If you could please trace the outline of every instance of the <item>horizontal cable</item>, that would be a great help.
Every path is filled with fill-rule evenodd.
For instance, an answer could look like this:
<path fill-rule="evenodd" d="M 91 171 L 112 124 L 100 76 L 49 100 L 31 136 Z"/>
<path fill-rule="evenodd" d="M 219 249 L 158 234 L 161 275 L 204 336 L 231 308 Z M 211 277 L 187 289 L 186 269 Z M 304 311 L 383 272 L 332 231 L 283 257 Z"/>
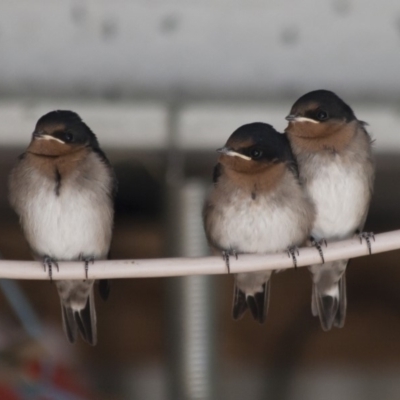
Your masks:
<path fill-rule="evenodd" d="M 224 274 L 229 273 L 222 257 L 214 256 L 215 257 L 146 259 L 134 260 L 99 260 L 89 264 L 88 279 L 139 278 L 182 276 L 193 275 Z M 293 262 L 286 252 L 270 254 L 253 254 L 239 255 L 237 261 L 234 256 L 230 256 L 230 272 L 233 273 L 294 268 Z M 13 279 L 49 280 L 49 275 L 38 261 L 22 261 L 0 260 L 0 278 Z M 358 257 L 369 255 L 368 248 L 364 239 L 360 244 L 360 239 L 357 237 L 352 239 L 334 242 L 328 242 L 327 247 L 322 245 L 325 262 Z M 400 230 L 375 235 L 375 242 L 371 237 L 372 254 L 385 252 L 400 249 Z M 59 262 L 59 272 L 54 265 L 52 276 L 54 280 L 67 279 L 85 279 L 84 262 Z M 317 249 L 310 247 L 300 248 L 297 263 L 298 267 L 321 263 L 321 259 Z"/>

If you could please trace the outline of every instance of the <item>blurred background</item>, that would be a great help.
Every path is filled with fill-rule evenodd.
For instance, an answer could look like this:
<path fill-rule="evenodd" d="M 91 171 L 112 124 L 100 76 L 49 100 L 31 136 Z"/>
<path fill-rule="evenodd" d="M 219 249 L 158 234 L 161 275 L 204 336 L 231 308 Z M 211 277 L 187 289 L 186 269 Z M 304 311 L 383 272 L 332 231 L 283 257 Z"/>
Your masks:
<path fill-rule="evenodd" d="M 200 209 L 217 157 L 215 151 L 239 125 L 256 121 L 269 122 L 282 131 L 292 103 L 303 93 L 322 88 L 333 90 L 353 107 L 358 118 L 367 121 L 373 138 L 377 167 L 375 192 L 366 229 L 377 233 L 400 228 L 398 205 L 400 201 L 400 78 L 400 5 L 398 1 L 325 0 L 321 1 L 262 0 L 144 1 L 36 0 L 0 1 L 0 246 L 3 258 L 27 260 L 31 257 L 17 220 L 7 202 L 7 177 L 17 157 L 27 145 L 38 117 L 54 109 L 71 109 L 78 112 L 95 133 L 116 170 L 120 185 L 116 205 L 115 231 L 111 251 L 112 258 L 149 258 L 185 255 L 194 256 L 208 254 L 202 231 Z M 324 333 L 310 311 L 311 280 L 305 267 L 273 276 L 271 303 L 266 325 L 258 325 L 248 316 L 236 323 L 231 319 L 232 276 L 114 280 L 107 304 L 96 298 L 99 343 L 94 349 L 81 341 L 70 347 L 62 332 L 59 300 L 54 285 L 44 281 L 2 282 L 0 298 L 0 399 L 93 399 L 212 400 L 220 399 L 343 400 L 394 399 L 400 397 L 400 251 L 356 259 L 348 266 L 348 312 L 345 328 Z M 5 294 L 17 301 L 13 308 Z"/>

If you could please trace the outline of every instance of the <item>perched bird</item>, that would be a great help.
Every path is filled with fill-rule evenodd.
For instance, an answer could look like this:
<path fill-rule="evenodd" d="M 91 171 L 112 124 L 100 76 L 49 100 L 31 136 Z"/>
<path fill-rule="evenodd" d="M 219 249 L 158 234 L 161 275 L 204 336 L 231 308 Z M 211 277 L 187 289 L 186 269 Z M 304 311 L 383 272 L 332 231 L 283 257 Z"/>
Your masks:
<path fill-rule="evenodd" d="M 114 173 L 94 134 L 75 112 L 67 111 L 53 111 L 41 117 L 37 123 L 27 150 L 21 155 L 17 164 L 11 172 L 9 183 L 9 199 L 12 206 L 19 216 L 25 236 L 36 258 L 41 259 L 51 278 L 53 265 L 58 268 L 58 261 L 83 260 L 87 277 L 88 263 L 98 259 L 106 259 L 109 251 L 113 225 L 113 197 L 116 186 Z M 97 339 L 96 318 L 93 289 L 94 279 L 56 281 L 56 286 L 60 297 L 64 330 L 70 342 L 75 342 L 78 330 L 84 340 L 95 346 Z M 103 295 L 108 295 L 108 285 L 104 281 L 101 286 Z"/>
<path fill-rule="evenodd" d="M 296 165 L 286 137 L 278 132 L 270 125 L 262 123 L 252 123 L 240 127 L 232 134 L 223 148 L 217 150 L 220 154 L 218 162 L 214 170 L 214 186 L 205 201 L 203 212 L 204 225 L 207 238 L 212 247 L 222 252 L 229 269 L 229 256 L 244 253 L 274 253 L 288 250 L 295 257 L 295 247 L 303 244 L 308 238 L 313 221 L 314 213 L 313 207 L 298 180 Z M 235 279 L 233 310 L 233 319 L 240 319 L 248 307 L 256 321 L 264 322 L 267 314 L 271 271 L 236 274 Z"/>
<path fill-rule="evenodd" d="M 350 238 L 357 234 L 366 239 L 371 252 L 370 239 L 374 234 L 361 233 L 366 219 L 373 189 L 374 173 L 374 165 L 371 152 L 371 139 L 365 128 L 366 123 L 357 119 L 352 109 L 332 91 L 318 90 L 307 93 L 296 101 L 287 117 L 289 124 L 285 130 L 298 163 L 300 179 L 317 209 L 311 236 L 312 243 L 317 247 L 324 263 L 321 243 L 325 242 Z M 309 267 L 313 278 L 312 311 L 314 316 L 318 315 L 323 329 L 330 330 L 333 326 L 340 327 L 344 325 L 346 310 L 346 290 L 345 271 L 348 260 L 339 260 Z"/>

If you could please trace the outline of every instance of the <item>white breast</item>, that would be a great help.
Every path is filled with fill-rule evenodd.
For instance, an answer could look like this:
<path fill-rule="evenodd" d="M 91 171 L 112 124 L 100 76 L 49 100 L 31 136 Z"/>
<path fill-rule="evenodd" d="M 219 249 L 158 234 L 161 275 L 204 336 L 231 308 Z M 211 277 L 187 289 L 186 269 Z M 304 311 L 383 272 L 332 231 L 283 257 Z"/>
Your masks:
<path fill-rule="evenodd" d="M 38 174 L 34 179 L 40 190 L 32 191 L 31 198 L 26 203 L 26 209 L 22 214 L 22 224 L 31 247 L 39 254 L 46 255 L 59 260 L 68 259 L 76 259 L 81 255 L 97 258 L 103 258 L 107 255 L 111 238 L 112 220 L 112 211 L 106 193 L 96 193 L 83 187 L 78 188 L 66 180 L 62 182 L 59 196 L 55 195 L 54 182 Z"/>
<path fill-rule="evenodd" d="M 279 205 L 275 199 L 273 202 L 269 196 L 259 196 L 255 201 L 249 196 L 245 197 L 241 196 L 232 196 L 231 201 L 228 206 L 220 206 L 218 211 L 214 215 L 213 231 L 211 235 L 221 248 L 228 249 L 234 249 L 239 252 L 250 253 L 258 253 L 275 252 L 284 250 L 289 246 L 299 244 L 304 238 L 305 233 L 298 222 L 298 218 L 295 212 L 291 208 Z"/>
<path fill-rule="evenodd" d="M 316 218 L 312 232 L 313 236 L 319 239 L 324 238 L 338 239 L 352 236 L 359 227 L 365 214 L 366 208 L 369 202 L 368 183 L 360 166 L 344 164 L 339 156 L 327 163 L 320 162 L 315 176 L 308 183 L 307 188 L 310 195 L 315 204 L 316 210 Z"/>

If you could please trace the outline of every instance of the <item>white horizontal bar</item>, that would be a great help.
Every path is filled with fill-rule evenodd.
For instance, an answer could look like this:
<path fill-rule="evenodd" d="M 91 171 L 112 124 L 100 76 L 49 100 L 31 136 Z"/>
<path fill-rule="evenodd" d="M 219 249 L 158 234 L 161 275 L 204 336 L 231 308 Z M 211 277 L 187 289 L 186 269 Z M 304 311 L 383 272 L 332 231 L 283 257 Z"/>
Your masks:
<path fill-rule="evenodd" d="M 102 147 L 106 152 L 110 149 L 160 151 L 168 148 L 168 101 L 139 101 L 121 100 L 117 101 L 95 100 L 84 100 L 77 98 L 37 98 L 33 101 L 28 98 L 7 99 L 3 97 L 0 101 L 0 147 L 19 146 L 21 150 L 27 146 L 37 120 L 46 113 L 55 109 L 70 109 L 77 112 L 96 134 Z M 200 150 L 213 152 L 224 144 L 228 136 L 240 126 L 250 122 L 261 121 L 268 122 L 282 133 L 288 122 L 283 118 L 288 114 L 295 97 L 285 100 L 244 102 L 222 101 L 195 102 L 183 99 L 180 108 L 178 102 L 177 117 L 178 148 L 185 150 Z M 369 123 L 368 130 L 376 141 L 374 145 L 374 152 L 400 152 L 400 142 L 397 136 L 400 117 L 394 102 L 370 104 L 352 101 L 351 105 L 358 118 Z"/>
<path fill-rule="evenodd" d="M 203 257 L 201 258 L 176 258 L 129 260 L 100 260 L 90 265 L 88 275 L 89 279 L 138 278 L 181 276 L 192 275 L 227 274 L 227 268 L 221 257 Z M 247 272 L 271 269 L 272 270 L 293 268 L 293 263 L 286 253 L 262 255 L 239 255 L 238 261 L 232 256 L 230 260 L 230 273 Z M 40 263 L 32 261 L 20 261 L 0 260 L 0 278 L 15 279 L 28 279 L 43 280 L 50 279 Z M 335 260 L 359 257 L 368 255 L 368 250 L 365 241 L 360 244 L 358 237 L 350 240 L 328 243 L 327 247 L 323 247 L 324 257 L 326 262 Z M 400 249 L 400 230 L 378 234 L 372 242 L 372 254 Z M 59 271 L 53 266 L 53 280 L 70 279 L 85 279 L 84 267 L 82 262 L 59 262 Z M 316 248 L 301 248 L 297 257 L 297 263 L 299 267 L 314 264 L 319 264 L 321 260 Z"/>
<path fill-rule="evenodd" d="M 110 101 L 55 98 L 51 99 L 36 98 L 34 102 L 30 99 L 19 98 L 15 99 L 2 98 L 0 102 L 0 146 L 18 146 L 25 148 L 29 142 L 37 120 L 43 115 L 55 109 L 63 109 L 72 110 L 78 113 L 94 132 L 97 136 L 102 147 L 106 149 L 110 148 L 129 149 L 135 148 L 156 150 L 165 149 L 167 145 L 167 108 L 165 103 L 154 101 Z"/>

